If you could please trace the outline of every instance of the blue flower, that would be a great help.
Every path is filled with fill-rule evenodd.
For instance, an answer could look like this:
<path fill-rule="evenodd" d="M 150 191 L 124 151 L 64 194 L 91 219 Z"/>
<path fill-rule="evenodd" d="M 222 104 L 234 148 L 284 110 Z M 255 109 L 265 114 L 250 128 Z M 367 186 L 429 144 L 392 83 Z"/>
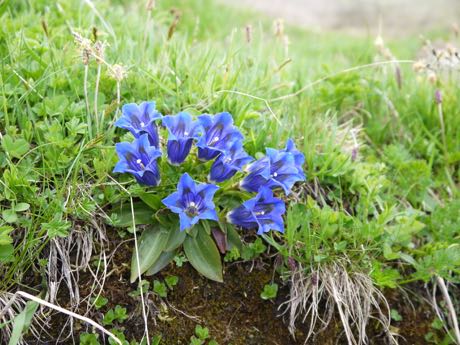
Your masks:
<path fill-rule="evenodd" d="M 260 187 L 265 186 L 273 189 L 281 187 L 287 195 L 288 194 L 296 182 L 305 180 L 305 176 L 301 167 L 299 168 L 296 164 L 295 155 L 291 152 L 286 152 L 283 150 L 277 150 L 270 148 L 266 148 L 266 156 L 251 164 L 248 169 L 249 174 L 242 180 L 240 184 L 242 188 L 250 192 L 258 192 Z"/>
<path fill-rule="evenodd" d="M 222 153 L 218 157 L 212 164 L 209 176 L 209 180 L 212 182 L 222 182 L 234 176 L 237 171 L 241 171 L 241 168 L 253 160 L 253 158 L 246 153 L 242 147 L 242 141 L 235 141 Z"/>
<path fill-rule="evenodd" d="M 215 185 L 202 183 L 196 184 L 190 176 L 185 172 L 181 177 L 177 187 L 177 191 L 162 200 L 163 204 L 169 208 L 173 212 L 179 214 L 180 222 L 180 230 L 182 231 L 189 228 L 195 224 L 201 219 L 208 219 L 218 221 L 218 217 L 215 210 L 215 206 L 212 200 L 215 193 L 219 187 L 215 186 Z"/>
<path fill-rule="evenodd" d="M 223 112 L 213 116 L 206 114 L 199 116 L 198 119 L 204 130 L 204 134 L 200 138 L 197 143 L 198 151 L 198 158 L 203 161 L 207 161 L 213 159 L 225 150 L 226 146 L 235 141 L 242 141 L 243 136 L 237 128 L 233 124 L 233 119 L 231 114 L 227 112 Z"/>
<path fill-rule="evenodd" d="M 128 130 L 137 138 L 141 135 L 147 133 L 149 136 L 149 141 L 152 146 L 159 147 L 159 140 L 158 131 L 156 123 L 157 120 L 161 119 L 162 115 L 155 109 L 155 102 L 144 102 L 139 105 L 133 103 L 125 104 L 122 108 L 122 116 L 115 122 L 115 126 Z"/>
<path fill-rule="evenodd" d="M 155 147 L 150 145 L 148 134 L 143 134 L 131 143 L 127 142 L 117 143 L 115 147 L 120 160 L 116 165 L 113 172 L 122 173 L 129 173 L 133 175 L 140 184 L 152 186 L 157 186 L 160 182 L 160 174 L 156 160 L 161 156 L 161 151 Z"/>
<path fill-rule="evenodd" d="M 174 165 L 179 165 L 185 160 L 191 149 L 193 140 L 198 139 L 199 135 L 202 131 L 200 124 L 196 121 L 192 121 L 191 115 L 185 112 L 182 112 L 176 115 L 163 116 L 163 124 L 168 130 L 169 135 L 167 145 L 167 153 L 169 162 Z"/>
<path fill-rule="evenodd" d="M 294 157 L 295 164 L 298 170 L 299 175 L 303 176 L 303 179 L 305 179 L 305 175 L 303 171 L 303 165 L 305 161 L 305 157 L 303 153 L 298 150 L 297 149 L 293 140 L 288 138 L 287 142 L 286 147 L 282 152 L 286 152 L 291 153 Z"/>
<path fill-rule="evenodd" d="M 247 229 L 258 228 L 257 234 L 262 234 L 271 230 L 275 230 L 280 232 L 284 232 L 284 225 L 282 216 L 285 212 L 285 205 L 283 201 L 273 196 L 273 192 L 268 187 L 262 187 L 254 198 L 246 201 L 241 205 L 227 214 L 227 220 L 231 223 Z"/>

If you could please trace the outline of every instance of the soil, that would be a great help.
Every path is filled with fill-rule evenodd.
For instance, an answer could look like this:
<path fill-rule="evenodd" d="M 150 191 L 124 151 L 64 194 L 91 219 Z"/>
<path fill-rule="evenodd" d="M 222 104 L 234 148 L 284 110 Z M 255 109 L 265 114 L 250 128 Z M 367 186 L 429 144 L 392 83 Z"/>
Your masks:
<path fill-rule="evenodd" d="M 224 283 L 213 282 L 202 277 L 186 262 L 181 268 L 172 265 L 154 277 L 147 277 L 151 284 L 154 279 L 162 280 L 168 275 L 175 275 L 179 277 L 179 282 L 168 294 L 167 298 L 161 299 L 152 293 L 148 294 L 148 304 L 150 308 L 149 323 L 150 336 L 162 334 L 162 344 L 189 344 L 197 324 L 208 327 L 211 337 L 220 344 L 247 345 L 291 345 L 304 344 L 307 326 L 299 325 L 295 339 L 289 334 L 287 326 L 279 315 L 278 306 L 288 298 L 288 287 L 275 279 L 281 288 L 275 301 L 265 301 L 259 296 L 265 284 L 270 283 L 274 275 L 272 262 L 268 259 L 251 263 L 225 264 Z M 132 297 L 128 294 L 136 289 L 136 284 L 129 284 L 129 266 L 132 250 L 132 242 L 123 242 L 112 229 L 110 246 L 112 250 L 118 246 L 108 271 L 113 271 L 106 279 L 103 296 L 110 302 L 102 308 L 87 315 L 99 323 L 104 313 L 118 305 L 127 308 L 129 319 L 117 326 L 124 328 L 127 339 L 141 339 L 144 331 L 140 297 Z M 429 305 L 415 295 L 410 296 L 410 303 L 395 290 L 390 290 L 387 294 L 391 307 L 399 311 L 402 317 L 402 322 L 393 322 L 393 330 L 400 335 L 399 344 L 426 344 L 425 335 L 432 330 L 430 326 L 435 316 Z M 320 345 L 347 344 L 337 315 L 326 330 L 306 344 Z M 53 314 L 50 323 L 49 335 L 43 334 L 41 341 L 29 339 L 28 344 L 55 344 L 61 333 L 66 320 L 62 314 Z M 386 344 L 385 337 L 376 323 L 371 323 L 368 328 L 370 344 Z M 77 344 L 80 332 L 92 331 L 86 325 L 75 321 L 73 331 L 74 342 L 71 337 L 60 341 L 61 344 Z M 83 272 L 80 276 L 80 292 L 83 299 L 90 290 L 93 280 L 90 274 Z M 61 297 L 61 306 L 66 308 L 65 293 Z M 86 304 L 80 312 L 86 312 Z M 416 285 L 413 290 L 420 289 Z"/>

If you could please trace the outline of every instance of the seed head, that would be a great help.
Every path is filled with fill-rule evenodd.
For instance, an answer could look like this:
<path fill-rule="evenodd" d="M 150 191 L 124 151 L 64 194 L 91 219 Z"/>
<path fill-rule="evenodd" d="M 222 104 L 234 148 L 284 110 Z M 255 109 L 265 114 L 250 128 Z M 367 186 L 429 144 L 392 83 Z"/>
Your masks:
<path fill-rule="evenodd" d="M 125 79 L 127 75 L 127 71 L 125 67 L 119 64 L 113 64 L 109 70 L 109 76 L 118 82 L 120 82 L 124 79 Z"/>

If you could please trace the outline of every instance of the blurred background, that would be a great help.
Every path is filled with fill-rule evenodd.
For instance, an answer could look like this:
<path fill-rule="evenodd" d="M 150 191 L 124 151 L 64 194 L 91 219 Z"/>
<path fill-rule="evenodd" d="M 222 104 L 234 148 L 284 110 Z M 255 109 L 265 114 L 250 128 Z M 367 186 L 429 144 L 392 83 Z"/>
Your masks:
<path fill-rule="evenodd" d="M 315 30 L 338 30 L 360 35 L 365 34 L 376 34 L 381 33 L 385 36 L 405 36 L 437 29 L 444 29 L 453 25 L 460 19 L 460 0 L 218 0 L 232 6 L 251 8 L 271 16 L 284 18 L 287 24 L 292 24 Z"/>

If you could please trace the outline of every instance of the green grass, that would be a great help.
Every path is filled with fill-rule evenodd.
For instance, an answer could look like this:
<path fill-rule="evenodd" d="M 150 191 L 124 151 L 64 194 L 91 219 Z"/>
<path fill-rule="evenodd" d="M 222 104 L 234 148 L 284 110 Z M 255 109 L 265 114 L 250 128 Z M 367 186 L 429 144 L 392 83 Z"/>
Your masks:
<path fill-rule="evenodd" d="M 194 114 L 230 111 L 247 138 L 246 149 L 253 155 L 264 151 L 265 146 L 281 147 L 286 138 L 292 137 L 305 154 L 308 183 L 300 189 L 297 202 L 292 202 L 286 220 L 286 235 L 266 238 L 287 258 L 293 257 L 306 267 L 321 267 L 346 259 L 349 271 L 366 272 L 379 288 L 392 288 L 413 281 L 428 282 L 439 276 L 448 281 L 459 282 L 460 256 L 460 200 L 458 186 L 460 178 L 460 99 L 455 75 L 441 78 L 434 84 L 412 71 L 410 63 L 401 63 L 402 85 L 398 86 L 394 63 L 349 69 L 382 60 L 373 44 L 373 39 L 348 37 L 335 33 L 316 34 L 295 28 L 285 28 L 291 44 L 273 34 L 270 20 L 222 7 L 209 0 L 195 1 L 160 1 L 146 28 L 148 16 L 143 4 L 136 2 L 105 0 L 97 2 L 97 13 L 81 0 L 57 1 L 0 1 L 0 53 L 1 58 L 0 83 L 0 210 L 0 292 L 21 289 L 27 274 L 35 272 L 45 277 L 50 241 L 68 235 L 78 227 L 88 231 L 91 219 L 109 223 L 103 214 L 112 205 L 128 198 L 109 176 L 116 161 L 113 144 L 125 136 L 111 125 L 119 113 L 117 102 L 117 82 L 108 74 L 114 64 L 121 64 L 128 69 L 127 77 L 120 82 L 121 103 L 155 100 L 160 111 L 165 115 L 185 110 Z M 86 112 L 84 89 L 84 69 L 79 48 L 73 41 L 72 30 L 92 40 L 96 37 L 107 42 L 98 95 L 98 109 L 103 126 L 97 131 L 93 109 L 97 64 L 91 58 L 88 82 L 90 114 Z M 393 55 L 402 60 L 413 60 L 421 46 L 416 38 L 390 41 Z M 172 6 L 182 13 L 172 36 L 168 38 L 174 18 Z M 116 177 L 119 181 L 136 190 L 129 177 Z M 435 101 L 435 90 L 441 90 L 443 101 L 439 107 Z M 252 27 L 251 41 L 247 43 L 246 28 L 249 23 Z M 38 293 L 48 289 L 44 283 L 33 287 Z M 441 108 L 444 130 L 439 119 Z"/>

